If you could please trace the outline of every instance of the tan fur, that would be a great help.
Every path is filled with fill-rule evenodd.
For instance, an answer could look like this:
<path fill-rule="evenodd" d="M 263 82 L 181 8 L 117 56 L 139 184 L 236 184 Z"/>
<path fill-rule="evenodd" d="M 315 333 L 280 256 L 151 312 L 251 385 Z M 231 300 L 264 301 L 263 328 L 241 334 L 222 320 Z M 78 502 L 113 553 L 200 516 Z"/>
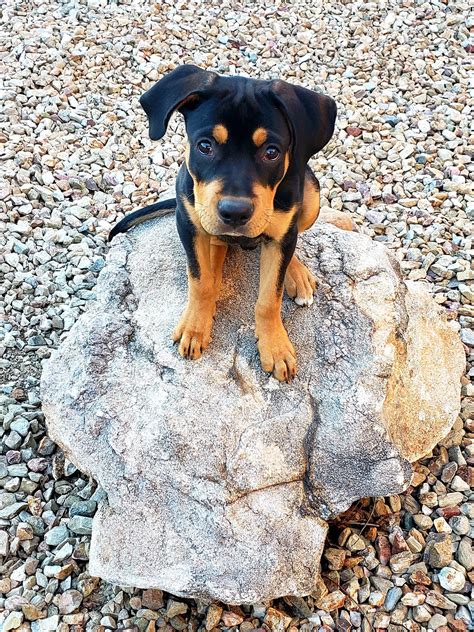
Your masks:
<path fill-rule="evenodd" d="M 272 215 L 269 223 L 265 231 L 268 236 L 277 241 L 281 241 L 288 231 L 296 211 L 298 210 L 296 206 L 289 210 L 290 211 L 283 212 L 276 210 Z"/>
<path fill-rule="evenodd" d="M 198 280 L 188 272 L 188 302 L 179 322 L 172 335 L 173 342 L 179 342 L 178 350 L 181 355 L 190 359 L 198 359 L 210 341 L 215 305 L 214 277 L 210 265 L 210 237 L 199 232 L 195 238 L 195 250 L 200 270 L 200 276 Z"/>
<path fill-rule="evenodd" d="M 267 137 L 267 130 L 261 127 L 259 127 L 253 132 L 252 137 L 253 143 L 258 147 L 260 147 L 266 141 Z"/>
<path fill-rule="evenodd" d="M 192 222 L 199 230 L 204 231 L 209 235 L 219 235 L 221 224 L 216 210 L 222 186 L 219 180 L 206 183 L 201 183 L 197 181 L 188 167 L 188 171 L 193 179 L 194 185 L 194 191 L 195 205 L 192 205 L 183 195 L 181 199 L 190 216 Z"/>
<path fill-rule="evenodd" d="M 181 199 L 190 216 L 191 220 L 198 230 L 203 230 L 209 235 L 219 235 L 221 223 L 217 215 L 217 206 L 222 186 L 220 180 L 216 180 L 205 183 L 198 181 L 191 170 L 189 164 L 189 158 L 190 148 L 188 143 L 185 150 L 185 160 L 188 171 L 193 181 L 193 185 L 195 205 L 192 205 L 183 195 Z"/>
<path fill-rule="evenodd" d="M 211 235 L 215 235 L 219 234 L 221 222 L 217 214 L 217 204 L 221 196 L 222 183 L 218 180 L 207 182 L 199 182 L 194 179 L 194 188 L 195 208 L 201 224 L 204 230 Z"/>
<path fill-rule="evenodd" d="M 227 250 L 227 244 L 210 243 L 212 238 L 204 233 L 198 233 L 195 238 L 195 250 L 200 270 L 200 275 L 197 279 L 188 272 L 188 302 L 179 322 L 172 335 L 173 342 L 179 342 L 178 352 L 184 357 L 191 359 L 198 359 L 210 341 L 213 322 L 216 306 L 216 302 L 222 279 L 222 270 Z"/>
<path fill-rule="evenodd" d="M 256 336 L 258 340 L 258 348 L 263 371 L 272 372 L 279 381 L 290 381 L 296 373 L 296 360 L 295 351 L 281 320 L 281 313 L 282 291 L 278 289 L 278 278 L 281 261 L 281 255 L 279 245 L 275 242 L 271 242 L 262 245 L 260 268 L 260 277 L 259 294 L 255 310 L 256 326 Z"/>
<path fill-rule="evenodd" d="M 294 255 L 290 261 L 285 275 L 284 284 L 288 295 L 295 300 L 298 305 L 311 305 L 313 302 L 313 297 L 316 286 L 316 280 L 314 276 L 302 262 Z M 306 176 L 304 186 L 304 194 L 301 213 L 298 219 L 298 232 L 300 233 L 310 228 L 318 217 L 320 210 L 320 197 L 319 184 L 313 181 L 312 177 Z"/>
<path fill-rule="evenodd" d="M 294 254 L 285 273 L 284 285 L 287 293 L 290 298 L 294 299 L 298 305 L 311 305 L 313 302 L 313 297 L 316 286 L 316 280 L 314 276 L 302 262 Z"/>
<path fill-rule="evenodd" d="M 228 248 L 227 244 L 211 236 L 210 263 L 214 279 L 214 288 L 216 301 L 218 298 L 222 282 L 222 275 L 223 267 Z"/>
<path fill-rule="evenodd" d="M 213 129 L 212 134 L 215 140 L 220 144 L 224 144 L 227 142 L 228 138 L 228 131 L 227 129 L 224 125 L 220 124 L 216 124 Z"/>
<path fill-rule="evenodd" d="M 294 211 L 287 213 L 274 212 L 274 197 L 278 186 L 284 177 L 289 165 L 289 156 L 286 152 L 284 159 L 284 173 L 274 188 L 264 186 L 258 183 L 254 184 L 253 191 L 254 212 L 252 217 L 246 225 L 244 230 L 238 233 L 250 238 L 256 237 L 265 232 L 271 237 L 280 240 L 284 235 L 291 221 Z M 190 215 L 191 219 L 198 229 L 202 229 L 210 235 L 216 236 L 227 232 L 217 214 L 217 205 L 220 198 L 222 186 L 220 179 L 204 183 L 197 180 L 189 166 L 189 143 L 185 150 L 185 160 L 188 171 L 193 180 L 194 188 L 195 205 L 193 206 L 182 196 L 182 201 Z"/>
<path fill-rule="evenodd" d="M 310 228 L 318 217 L 320 210 L 320 195 L 319 186 L 314 183 L 310 177 L 306 176 L 304 184 L 304 194 L 302 206 L 302 212 L 298 221 L 298 232 L 302 232 Z"/>
<path fill-rule="evenodd" d="M 269 236 L 279 241 L 284 235 L 291 222 L 291 220 L 296 209 L 292 209 L 290 212 L 282 213 L 274 209 L 274 199 L 278 186 L 283 179 L 287 171 L 289 164 L 289 157 L 287 152 L 284 159 L 284 173 L 274 188 L 255 183 L 253 187 L 254 203 L 255 209 L 252 218 L 246 227 L 249 232 L 246 231 L 246 235 L 252 237 L 257 236 L 263 232 Z"/>

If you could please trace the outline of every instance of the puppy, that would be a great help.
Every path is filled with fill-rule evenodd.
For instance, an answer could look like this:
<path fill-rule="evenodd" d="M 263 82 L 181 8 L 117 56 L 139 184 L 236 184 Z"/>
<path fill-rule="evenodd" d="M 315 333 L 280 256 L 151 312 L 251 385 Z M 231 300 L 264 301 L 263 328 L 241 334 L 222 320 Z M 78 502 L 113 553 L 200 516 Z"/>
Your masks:
<path fill-rule="evenodd" d="M 177 110 L 184 115 L 188 140 L 184 164 L 180 168 L 176 185 L 176 199 L 162 201 L 126 216 L 111 231 L 110 238 L 144 220 L 171 212 L 176 207 L 177 229 L 187 257 L 188 283 L 188 303 L 172 336 L 182 357 L 198 359 L 209 343 L 228 244 L 237 244 L 246 249 L 261 245 L 259 294 L 255 309 L 255 328 L 262 368 L 281 381 L 289 381 L 296 375 L 296 354 L 281 320 L 281 310 L 283 287 L 298 305 L 311 305 L 316 284 L 313 275 L 294 254 L 298 234 L 312 226 L 319 213 L 319 183 L 307 164 L 309 158 L 327 144 L 333 133 L 336 116 L 336 104 L 332 98 L 280 80 L 266 81 L 240 77 L 223 77 L 192 65 L 184 65 L 169 73 L 141 97 L 140 102 L 148 116 L 150 139 L 162 139 L 172 112 Z"/>

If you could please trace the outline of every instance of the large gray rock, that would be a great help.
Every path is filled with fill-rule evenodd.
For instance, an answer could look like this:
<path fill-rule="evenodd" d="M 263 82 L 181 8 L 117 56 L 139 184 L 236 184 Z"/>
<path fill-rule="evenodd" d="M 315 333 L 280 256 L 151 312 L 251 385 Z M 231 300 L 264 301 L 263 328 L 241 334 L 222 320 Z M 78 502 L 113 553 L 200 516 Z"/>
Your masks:
<path fill-rule="evenodd" d="M 384 247 L 359 234 L 320 224 L 299 239 L 299 253 L 320 281 L 314 304 L 307 309 L 285 300 L 283 317 L 298 354 L 298 377 L 292 384 L 281 384 L 261 371 L 253 331 L 253 316 L 258 284 L 258 252 L 230 251 L 211 344 L 198 362 L 182 360 L 169 338 L 186 300 L 185 260 L 171 217 L 144 225 L 116 240 L 97 285 L 97 301 L 78 321 L 63 344 L 46 364 L 41 387 L 49 433 L 77 466 L 97 479 L 107 495 L 94 519 L 89 572 L 119 584 L 161 588 L 178 595 L 217 599 L 228 603 L 255 602 L 288 594 L 305 595 L 314 590 L 326 532 L 325 519 L 348 508 L 359 497 L 395 494 L 407 488 L 412 470 L 409 462 L 427 453 L 449 430 L 458 413 L 464 355 L 461 344 L 424 289 L 401 281 L 397 264 Z"/>

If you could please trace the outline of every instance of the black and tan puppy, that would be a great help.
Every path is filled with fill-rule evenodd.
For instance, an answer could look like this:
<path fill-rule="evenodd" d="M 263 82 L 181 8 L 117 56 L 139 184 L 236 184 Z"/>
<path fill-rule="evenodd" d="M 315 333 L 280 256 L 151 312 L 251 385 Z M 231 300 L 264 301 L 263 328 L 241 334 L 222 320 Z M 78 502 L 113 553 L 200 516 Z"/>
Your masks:
<path fill-rule="evenodd" d="M 142 96 L 140 101 L 148 117 L 150 138 L 156 141 L 164 136 L 171 115 L 176 109 L 184 115 L 188 140 L 185 160 L 177 178 L 176 199 L 164 201 L 128 215 L 113 228 L 110 238 L 139 222 L 164 214 L 176 206 L 177 228 L 187 256 L 189 286 L 188 303 L 173 335 L 182 356 L 192 359 L 199 358 L 209 342 L 228 244 L 239 244 L 246 249 L 261 244 L 260 286 L 255 312 L 257 338 L 262 367 L 280 380 L 290 380 L 296 373 L 295 351 L 281 320 L 281 309 L 283 286 L 298 305 L 312 305 L 315 278 L 294 254 L 298 233 L 311 227 L 319 213 L 319 183 L 307 165 L 310 157 L 325 146 L 332 136 L 336 117 L 336 104 L 330 97 L 281 81 L 265 81 L 239 77 L 223 77 L 191 65 L 185 65 L 168 74 Z"/>

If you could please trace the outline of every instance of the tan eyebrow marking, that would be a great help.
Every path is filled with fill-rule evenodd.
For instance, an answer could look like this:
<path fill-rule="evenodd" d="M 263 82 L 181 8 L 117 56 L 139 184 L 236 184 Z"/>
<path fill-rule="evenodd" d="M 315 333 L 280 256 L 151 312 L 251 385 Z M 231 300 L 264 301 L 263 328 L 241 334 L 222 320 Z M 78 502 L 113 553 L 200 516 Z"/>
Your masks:
<path fill-rule="evenodd" d="M 227 129 L 224 125 L 220 124 L 216 124 L 213 129 L 212 134 L 215 140 L 220 144 L 224 144 L 227 142 L 228 138 L 228 131 Z"/>
<path fill-rule="evenodd" d="M 254 143 L 257 147 L 259 147 L 266 141 L 267 137 L 267 132 L 264 128 L 260 127 L 253 132 L 252 139 Z"/>

